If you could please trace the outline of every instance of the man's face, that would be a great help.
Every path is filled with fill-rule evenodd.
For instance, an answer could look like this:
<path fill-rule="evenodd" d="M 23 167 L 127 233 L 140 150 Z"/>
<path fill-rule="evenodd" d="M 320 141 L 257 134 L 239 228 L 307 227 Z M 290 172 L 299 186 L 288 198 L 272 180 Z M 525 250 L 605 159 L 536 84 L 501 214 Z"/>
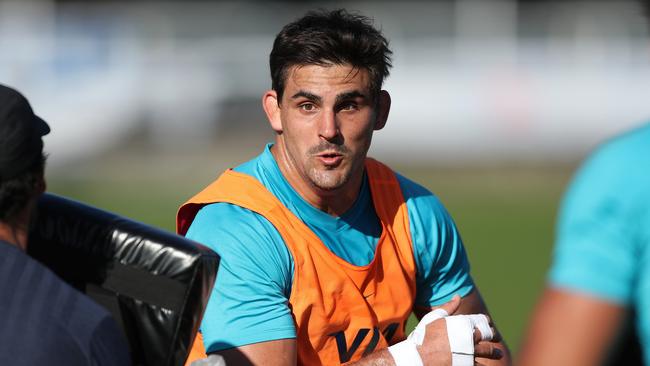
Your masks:
<path fill-rule="evenodd" d="M 348 65 L 335 65 L 327 66 L 307 65 L 291 67 L 288 71 L 282 99 L 274 117 L 269 114 L 272 126 L 278 134 L 275 154 L 285 166 L 283 173 L 290 175 L 289 182 L 293 178 L 307 184 L 317 192 L 331 192 L 347 186 L 350 181 L 361 182 L 364 161 L 371 142 L 373 130 L 383 127 L 387 113 L 380 113 L 377 106 L 381 104 L 372 100 L 369 88 L 369 76 L 367 70 L 354 68 Z M 379 98 L 388 98 L 385 91 Z"/>

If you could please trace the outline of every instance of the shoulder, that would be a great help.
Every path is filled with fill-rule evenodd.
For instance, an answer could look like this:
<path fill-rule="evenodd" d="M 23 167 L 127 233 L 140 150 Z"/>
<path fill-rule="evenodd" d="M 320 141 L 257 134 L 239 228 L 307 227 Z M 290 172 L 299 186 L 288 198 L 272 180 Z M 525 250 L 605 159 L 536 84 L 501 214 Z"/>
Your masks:
<path fill-rule="evenodd" d="M 622 183 L 631 179 L 648 179 L 648 176 L 644 170 L 639 168 L 650 163 L 650 123 L 638 128 L 617 136 L 599 145 L 585 161 L 581 166 L 578 177 L 582 176 L 586 176 L 590 178 L 598 178 L 599 181 L 605 180 L 611 183 Z M 616 173 L 624 173 L 623 175 Z"/>
<path fill-rule="evenodd" d="M 201 208 L 194 219 L 187 233 L 187 237 L 205 244 L 218 252 L 223 249 L 224 243 L 232 241 L 241 242 L 246 242 L 255 247 L 263 248 L 282 240 L 278 232 L 272 224 L 263 216 L 248 209 L 229 203 L 212 203 Z"/>
<path fill-rule="evenodd" d="M 650 151 L 650 144 L 647 143 L 650 139 L 650 123 L 647 123 L 636 128 L 620 134 L 608 140 L 599 146 L 599 150 L 605 153 L 632 158 L 648 159 L 648 155 L 639 156 L 638 153 Z"/>
<path fill-rule="evenodd" d="M 650 123 L 639 128 L 613 138 L 598 146 L 582 164 L 575 175 L 565 197 L 563 210 L 593 210 L 595 205 L 610 205 L 615 202 L 619 208 L 632 209 L 642 202 L 650 198 L 650 176 L 643 167 L 650 166 Z"/>
<path fill-rule="evenodd" d="M 12 251 L 7 253 L 2 252 L 3 256 L 13 256 L 13 270 L 8 274 L 13 292 L 13 298 L 8 300 L 20 301 L 28 298 L 32 305 L 29 309 L 14 308 L 19 311 L 24 311 L 25 316 L 43 317 L 53 321 L 58 321 L 65 318 L 70 326 L 82 325 L 82 332 L 90 329 L 104 317 L 110 313 L 85 295 L 64 281 L 47 267 L 21 251 Z"/>
<path fill-rule="evenodd" d="M 644 168 L 650 164 L 650 124 L 616 137 L 600 145 L 582 164 L 565 194 L 558 218 L 553 265 L 549 274 L 550 281 L 553 286 L 583 291 L 618 303 L 627 303 L 634 294 L 636 271 L 644 265 L 640 259 L 647 249 L 643 238 L 647 233 L 650 216 L 647 202 L 650 202 L 650 177 Z"/>
<path fill-rule="evenodd" d="M 213 233 L 218 233 L 237 232 L 240 230 L 251 231 L 251 229 L 259 229 L 260 226 L 270 225 L 270 222 L 260 215 L 248 209 L 229 203 L 212 203 L 202 207 L 196 215 L 188 231 L 187 235 L 196 240 L 197 237 L 208 236 L 208 240 Z"/>
<path fill-rule="evenodd" d="M 261 215 L 244 208 L 228 203 L 214 203 L 205 206 L 198 212 L 188 231 L 186 236 L 209 247 L 221 256 L 223 265 L 227 265 L 233 270 L 240 268 L 249 271 L 255 270 L 261 275 L 268 276 L 282 283 L 288 284 L 293 275 L 293 263 L 291 255 L 280 234 L 270 222 Z"/>
<path fill-rule="evenodd" d="M 404 197 L 409 213 L 409 217 L 413 220 L 419 221 L 424 220 L 428 223 L 433 220 L 442 224 L 451 222 L 451 217 L 440 199 L 429 190 L 420 184 L 398 173 L 395 173 Z"/>
<path fill-rule="evenodd" d="M 51 286 L 47 296 L 49 298 L 48 307 L 51 311 L 49 315 L 52 322 L 57 322 L 61 327 L 66 329 L 68 334 L 72 337 L 76 339 L 79 344 L 83 346 L 82 348 L 87 349 L 88 342 L 96 333 L 102 323 L 108 322 L 112 322 L 115 327 L 118 327 L 115 321 L 106 309 L 98 304 L 89 297 L 62 280 L 47 268 L 44 268 L 45 272 L 44 277 Z"/>
<path fill-rule="evenodd" d="M 416 284 L 418 289 L 415 301 L 417 305 L 426 307 L 439 305 L 450 300 L 454 294 L 466 295 L 471 292 L 474 287 L 469 271 L 469 264 L 460 235 L 450 215 L 438 197 L 425 187 L 401 175 L 396 173 L 408 210 L 410 231 L 417 270 Z"/>
<path fill-rule="evenodd" d="M 119 347 L 109 347 L 112 353 L 127 355 L 126 344 L 115 322 L 108 311 L 58 277 L 55 273 L 32 258 L 21 252 L 17 253 L 13 251 L 6 253 L 2 251 L 4 259 L 9 255 L 15 258 L 12 272 L 7 279 L 11 280 L 2 287 L 11 289 L 10 294 L 2 293 L 0 303 L 9 302 L 10 316 L 23 329 L 14 334 L 10 342 L 17 342 L 16 347 L 32 347 L 33 353 L 29 355 L 29 360 L 39 360 L 44 357 L 57 364 L 78 364 L 80 360 L 88 360 L 92 356 L 91 341 L 96 335 L 102 323 L 111 322 L 116 332 L 112 333 L 99 332 L 99 335 L 114 337 L 120 341 Z M 0 330 L 0 339 L 2 334 L 15 328 L 4 328 Z M 29 332 L 25 332 L 25 323 L 30 325 Z"/>

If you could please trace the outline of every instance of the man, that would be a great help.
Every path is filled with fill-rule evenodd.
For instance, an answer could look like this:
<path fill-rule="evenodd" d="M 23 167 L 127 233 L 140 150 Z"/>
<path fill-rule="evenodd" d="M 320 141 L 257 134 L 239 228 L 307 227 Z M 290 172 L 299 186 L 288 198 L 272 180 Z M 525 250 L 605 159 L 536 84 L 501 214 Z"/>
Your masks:
<path fill-rule="evenodd" d="M 499 359 L 476 358 L 485 364 L 510 362 L 503 342 L 480 342 L 474 350 L 470 326 L 469 351 L 454 352 L 455 337 L 447 338 L 445 321 L 421 322 L 421 339 L 412 344 L 405 340 L 405 323 L 413 310 L 420 317 L 458 294 L 465 298 L 446 304 L 446 313 L 488 313 L 470 275 L 466 255 L 456 227 L 441 203 L 429 191 L 366 156 L 374 131 L 385 127 L 391 102 L 388 92 L 380 88 L 391 67 L 388 42 L 366 17 L 339 10 L 330 12 L 312 12 L 283 28 L 276 37 L 270 57 L 272 88 L 263 95 L 262 106 L 277 137 L 257 158 L 228 171 L 178 210 L 178 232 L 213 248 L 222 258 L 218 277 L 200 329 L 207 352 L 224 356 L 227 364 L 296 365 L 340 364 L 357 361 L 359 365 L 452 364 L 474 364 L 473 354 Z"/>
<path fill-rule="evenodd" d="M 634 313 L 633 320 L 641 345 L 645 364 L 650 364 L 650 123 L 610 140 L 599 147 L 582 165 L 565 196 L 559 217 L 553 265 L 549 274 L 549 283 L 534 312 L 529 330 L 521 351 L 519 364 L 526 366 L 543 365 L 598 365 L 608 362 L 627 365 L 631 362 L 612 360 L 612 354 L 629 345 L 621 345 L 625 324 Z M 645 0 L 646 14 L 650 14 L 650 5 Z M 624 353 L 621 357 L 630 357 Z"/>
<path fill-rule="evenodd" d="M 49 132 L 49 126 L 34 114 L 27 100 L 18 92 L 0 84 L 0 365 L 28 366 L 41 365 L 130 365 L 130 360 L 126 343 L 117 325 L 108 312 L 61 280 L 53 273 L 25 253 L 28 241 L 28 228 L 38 197 L 45 191 L 43 143 L 41 137 Z"/>

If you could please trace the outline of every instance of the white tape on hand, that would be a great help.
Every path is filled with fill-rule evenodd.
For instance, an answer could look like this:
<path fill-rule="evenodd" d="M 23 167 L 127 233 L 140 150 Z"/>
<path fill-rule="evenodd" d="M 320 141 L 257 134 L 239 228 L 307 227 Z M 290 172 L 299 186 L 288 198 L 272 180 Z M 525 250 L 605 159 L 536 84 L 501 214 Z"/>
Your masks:
<path fill-rule="evenodd" d="M 197 360 L 191 363 L 190 366 L 226 366 L 225 360 L 222 356 L 214 354 L 210 354 L 207 358 Z"/>
<path fill-rule="evenodd" d="M 409 338 L 403 341 L 389 347 L 388 348 L 389 352 L 393 358 L 396 366 L 424 366 L 420 355 L 417 350 L 417 346 Z"/>
<path fill-rule="evenodd" d="M 474 366 L 474 343 L 473 334 L 474 326 L 469 317 L 462 315 L 450 316 L 445 318 L 447 327 L 448 338 L 452 355 L 452 366 Z"/>
<path fill-rule="evenodd" d="M 441 308 L 432 311 L 426 314 L 421 320 L 413 331 L 409 334 L 408 339 L 415 343 L 417 345 L 422 346 L 426 331 L 426 326 L 436 320 L 447 317 L 449 315 L 447 311 Z"/>
<path fill-rule="evenodd" d="M 392 346 L 388 347 L 388 349 L 395 362 L 396 366 L 423 366 L 423 362 L 419 353 L 417 350 L 417 346 L 421 346 L 424 340 L 427 325 L 434 321 L 445 317 L 449 315 L 448 312 L 443 309 L 435 309 L 424 316 L 413 331 L 409 335 L 407 339 Z"/>
<path fill-rule="evenodd" d="M 482 314 L 470 314 L 472 315 L 467 315 L 475 328 L 479 330 L 481 334 L 481 341 L 490 341 L 494 338 L 494 334 L 490 326 L 489 321 L 486 315 Z"/>

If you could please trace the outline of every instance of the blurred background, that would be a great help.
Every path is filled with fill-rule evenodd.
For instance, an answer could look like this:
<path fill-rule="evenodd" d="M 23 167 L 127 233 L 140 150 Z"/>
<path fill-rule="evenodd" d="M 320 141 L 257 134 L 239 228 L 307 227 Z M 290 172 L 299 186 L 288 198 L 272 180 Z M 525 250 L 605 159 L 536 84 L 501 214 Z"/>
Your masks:
<path fill-rule="evenodd" d="M 446 205 L 461 230 L 471 261 L 473 274 L 507 342 L 516 354 L 532 307 L 543 285 L 552 250 L 555 214 L 563 191 L 579 162 L 599 141 L 640 124 L 650 116 L 650 38 L 637 1 L 525 1 L 501 0 L 415 1 L 119 1 L 0 1 L 0 82 L 22 90 L 38 114 L 49 122 L 53 132 L 45 138 L 48 161 L 49 190 L 172 231 L 177 207 L 221 172 L 258 154 L 273 136 L 260 107 L 261 94 L 271 85 L 267 61 L 274 37 L 282 26 L 310 9 L 346 7 L 372 17 L 390 41 L 394 54 L 394 68 L 384 87 L 392 94 L 393 104 L 387 127 L 376 134 L 371 154 L 431 189 Z"/>

